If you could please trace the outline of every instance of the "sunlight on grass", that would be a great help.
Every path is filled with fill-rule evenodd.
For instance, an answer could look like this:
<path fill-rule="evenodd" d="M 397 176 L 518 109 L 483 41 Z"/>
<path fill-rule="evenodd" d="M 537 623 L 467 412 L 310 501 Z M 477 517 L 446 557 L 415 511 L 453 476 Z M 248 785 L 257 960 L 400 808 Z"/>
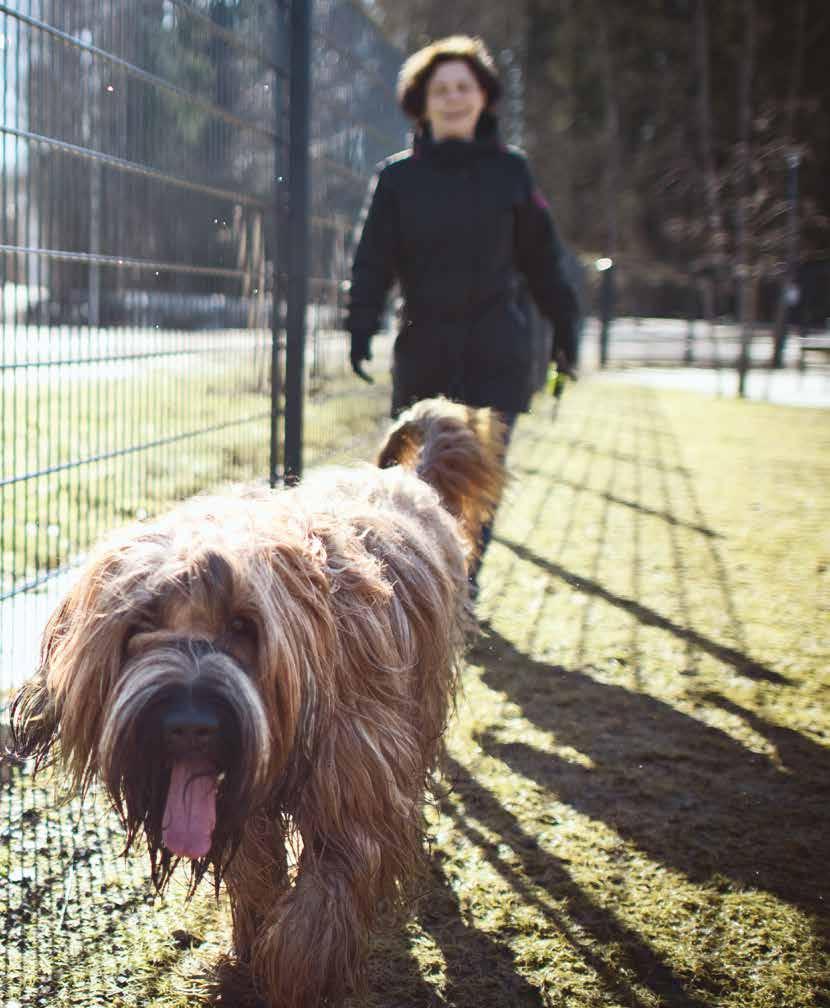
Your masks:
<path fill-rule="evenodd" d="M 471 649 L 457 712 L 449 731 L 444 786 L 427 812 L 432 839 L 429 867 L 410 919 L 376 938 L 369 964 L 369 991 L 350 1008 L 531 1008 L 805 1008 L 827 1002 L 830 962 L 822 942 L 826 921 L 828 741 L 826 625 L 829 581 L 830 414 L 585 381 L 569 389 L 555 424 L 544 401 L 520 422 L 509 460 L 515 478 L 498 520 L 478 605 L 483 632 Z M 142 859 L 120 860 L 117 825 L 86 811 L 96 830 L 69 840 L 66 826 L 78 808 L 57 809 L 18 772 L 1 794 L 7 845 L 0 856 L 6 926 L 5 987 L 11 997 L 38 994 L 54 1005 L 190 1008 L 207 1004 L 207 965 L 228 949 L 227 907 L 206 889 L 186 907 L 178 890 L 162 901 L 151 896 Z M 385 395 L 377 390 L 340 401 L 316 400 L 312 458 L 327 456 L 332 429 L 370 451 Z"/>

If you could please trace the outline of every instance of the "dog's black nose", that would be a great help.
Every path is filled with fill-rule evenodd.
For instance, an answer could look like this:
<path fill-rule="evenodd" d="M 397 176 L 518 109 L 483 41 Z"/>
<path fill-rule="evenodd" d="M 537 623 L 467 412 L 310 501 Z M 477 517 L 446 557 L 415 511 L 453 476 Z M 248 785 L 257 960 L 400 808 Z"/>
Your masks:
<path fill-rule="evenodd" d="M 168 756 L 177 757 L 192 754 L 209 754 L 214 747 L 219 735 L 220 723 L 219 716 L 209 705 L 191 700 L 176 705 L 165 712 L 162 719 L 162 730 L 164 743 Z"/>

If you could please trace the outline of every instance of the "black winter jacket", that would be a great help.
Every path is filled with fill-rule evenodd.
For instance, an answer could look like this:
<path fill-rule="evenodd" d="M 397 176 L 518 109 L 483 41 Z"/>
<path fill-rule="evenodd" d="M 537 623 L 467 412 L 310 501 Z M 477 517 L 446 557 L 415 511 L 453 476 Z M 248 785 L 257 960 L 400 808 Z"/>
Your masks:
<path fill-rule="evenodd" d="M 519 274 L 524 274 L 535 302 L 554 327 L 554 349 L 574 361 L 578 307 L 575 293 L 564 272 L 563 250 L 546 203 L 537 190 L 523 154 L 500 144 L 493 117 L 483 114 L 474 140 L 433 142 L 428 132 L 419 136 L 412 149 L 383 161 L 371 187 L 354 261 L 347 326 L 356 346 L 365 345 L 378 327 L 388 291 L 397 278 L 404 300 L 402 324 L 394 346 L 392 415 L 418 399 L 441 394 L 473 406 L 489 406 L 510 413 L 526 411 L 531 393 L 532 339 L 529 324 L 516 302 Z"/>

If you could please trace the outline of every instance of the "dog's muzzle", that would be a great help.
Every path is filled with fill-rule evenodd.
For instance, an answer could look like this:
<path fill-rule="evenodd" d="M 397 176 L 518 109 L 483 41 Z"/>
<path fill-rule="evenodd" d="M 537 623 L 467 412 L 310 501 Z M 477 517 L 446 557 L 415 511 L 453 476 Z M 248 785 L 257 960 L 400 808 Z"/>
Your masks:
<path fill-rule="evenodd" d="M 218 837 L 226 836 L 239 811 L 250 806 L 266 774 L 270 749 L 267 716 L 251 678 L 234 658 L 204 640 L 170 640 L 126 663 L 104 725 L 100 754 L 110 792 L 126 796 L 129 818 L 142 821 L 172 855 L 198 860 L 210 854 Z"/>
<path fill-rule="evenodd" d="M 222 765 L 221 738 L 221 719 L 218 707 L 189 690 L 184 695 L 172 700 L 159 713 L 159 726 L 166 764 L 170 766 L 170 779 L 162 823 L 163 844 L 171 853 L 195 859 L 205 855 L 210 851 L 216 820 L 216 797 L 218 785 L 218 772 Z"/>
<path fill-rule="evenodd" d="M 171 761 L 192 756 L 204 756 L 218 762 L 220 754 L 219 744 L 221 719 L 217 708 L 205 700 L 195 697 L 191 694 L 176 702 L 172 702 L 160 715 L 161 735 L 166 756 Z"/>

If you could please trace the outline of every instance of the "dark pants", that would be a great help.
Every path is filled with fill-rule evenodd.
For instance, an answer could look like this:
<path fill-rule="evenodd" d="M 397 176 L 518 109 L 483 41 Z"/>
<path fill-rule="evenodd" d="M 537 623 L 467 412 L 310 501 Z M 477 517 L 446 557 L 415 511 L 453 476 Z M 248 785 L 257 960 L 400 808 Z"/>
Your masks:
<path fill-rule="evenodd" d="M 471 593 L 475 598 L 478 588 L 478 574 L 486 551 L 492 538 L 493 523 L 495 519 L 495 514 L 481 529 L 478 555 L 470 570 L 469 577 L 471 588 Z M 505 425 L 504 432 L 504 449 L 506 454 L 518 415 L 517 413 L 506 413 L 502 412 L 500 416 Z"/>

